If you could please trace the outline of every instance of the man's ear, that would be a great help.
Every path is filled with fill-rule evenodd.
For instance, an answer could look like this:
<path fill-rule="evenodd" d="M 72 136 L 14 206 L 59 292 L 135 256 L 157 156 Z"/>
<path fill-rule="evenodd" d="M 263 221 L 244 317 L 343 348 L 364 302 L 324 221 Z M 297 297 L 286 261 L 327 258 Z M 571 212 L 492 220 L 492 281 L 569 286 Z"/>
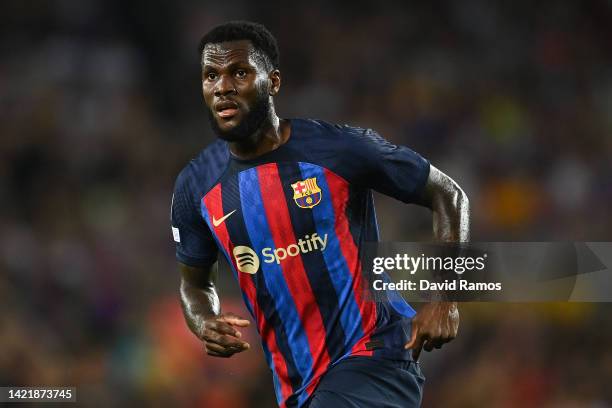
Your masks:
<path fill-rule="evenodd" d="M 275 69 L 269 73 L 269 79 L 271 83 L 270 89 L 269 91 L 269 95 L 272 96 L 276 95 L 279 91 L 281 83 L 281 75 L 279 70 Z"/>

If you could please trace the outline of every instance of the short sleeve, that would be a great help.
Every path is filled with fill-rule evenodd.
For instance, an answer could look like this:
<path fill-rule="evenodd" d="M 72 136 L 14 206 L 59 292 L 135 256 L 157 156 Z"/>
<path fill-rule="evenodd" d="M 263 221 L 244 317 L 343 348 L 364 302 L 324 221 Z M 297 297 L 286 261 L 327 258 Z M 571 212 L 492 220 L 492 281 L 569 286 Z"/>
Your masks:
<path fill-rule="evenodd" d="M 414 203 L 423 191 L 429 175 L 430 163 L 420 155 L 407 147 L 393 144 L 382 137 L 376 132 L 370 129 L 365 129 L 359 136 L 353 148 L 359 150 L 356 155 L 361 161 L 361 178 L 367 187 L 406 203 Z"/>
<path fill-rule="evenodd" d="M 172 233 L 176 246 L 176 257 L 179 262 L 192 266 L 208 266 L 217 261 L 218 250 L 211 232 L 200 213 L 198 204 L 200 195 L 189 176 L 188 172 L 183 170 L 176 180 L 171 207 L 171 225 Z"/>

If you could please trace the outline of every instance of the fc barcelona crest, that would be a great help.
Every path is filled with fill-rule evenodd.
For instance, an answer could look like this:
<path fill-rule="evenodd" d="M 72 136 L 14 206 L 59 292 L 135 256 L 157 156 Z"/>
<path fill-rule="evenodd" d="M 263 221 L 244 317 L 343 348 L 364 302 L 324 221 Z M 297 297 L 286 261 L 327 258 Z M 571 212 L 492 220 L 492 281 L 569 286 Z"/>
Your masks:
<path fill-rule="evenodd" d="M 322 195 L 321 189 L 318 187 L 317 183 L 316 178 L 308 178 L 308 179 L 291 184 L 294 192 L 293 198 L 297 205 L 301 208 L 311 208 L 317 205 L 321 201 Z"/>

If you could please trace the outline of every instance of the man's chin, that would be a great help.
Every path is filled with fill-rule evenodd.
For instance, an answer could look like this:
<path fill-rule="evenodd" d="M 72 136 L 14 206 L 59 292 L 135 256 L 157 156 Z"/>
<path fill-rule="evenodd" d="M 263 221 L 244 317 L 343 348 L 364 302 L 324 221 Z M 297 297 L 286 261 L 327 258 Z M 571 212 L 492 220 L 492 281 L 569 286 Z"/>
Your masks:
<path fill-rule="evenodd" d="M 218 138 L 227 142 L 238 142 L 246 138 L 244 135 L 241 135 L 230 132 L 223 132 L 217 131 L 216 134 Z"/>
<path fill-rule="evenodd" d="M 270 106 L 266 95 L 262 95 L 254 104 L 252 109 L 248 111 L 244 111 L 240 110 L 236 115 L 230 118 L 221 118 L 214 112 L 208 109 L 209 122 L 214 132 L 219 138 L 228 142 L 238 142 L 248 140 L 252 135 L 256 134 L 263 125 L 270 112 Z"/>
<path fill-rule="evenodd" d="M 221 125 L 216 121 L 216 126 L 213 126 L 213 130 L 219 138 L 226 141 L 231 142 L 239 141 L 247 136 L 240 129 L 240 122 L 230 123 L 226 122 Z"/>

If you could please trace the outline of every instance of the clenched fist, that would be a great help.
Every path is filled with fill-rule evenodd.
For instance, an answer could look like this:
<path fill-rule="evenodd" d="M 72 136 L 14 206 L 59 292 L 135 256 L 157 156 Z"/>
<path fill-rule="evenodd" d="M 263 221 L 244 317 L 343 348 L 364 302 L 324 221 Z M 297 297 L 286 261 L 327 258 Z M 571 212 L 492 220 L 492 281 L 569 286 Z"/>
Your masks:
<path fill-rule="evenodd" d="M 241 340 L 242 334 L 234 327 L 245 327 L 249 325 L 250 321 L 230 313 L 215 316 L 211 316 L 203 320 L 199 337 L 204 341 L 205 349 L 208 355 L 226 358 L 231 357 L 233 354 L 250 349 L 249 343 Z"/>
<path fill-rule="evenodd" d="M 459 325 L 459 312 L 456 303 L 452 302 L 432 302 L 422 306 L 412 320 L 412 333 L 410 341 L 405 345 L 405 349 L 412 349 L 413 359 L 417 361 L 423 348 L 428 352 L 436 348 L 441 348 L 443 344 L 452 340 L 456 337 Z"/>

